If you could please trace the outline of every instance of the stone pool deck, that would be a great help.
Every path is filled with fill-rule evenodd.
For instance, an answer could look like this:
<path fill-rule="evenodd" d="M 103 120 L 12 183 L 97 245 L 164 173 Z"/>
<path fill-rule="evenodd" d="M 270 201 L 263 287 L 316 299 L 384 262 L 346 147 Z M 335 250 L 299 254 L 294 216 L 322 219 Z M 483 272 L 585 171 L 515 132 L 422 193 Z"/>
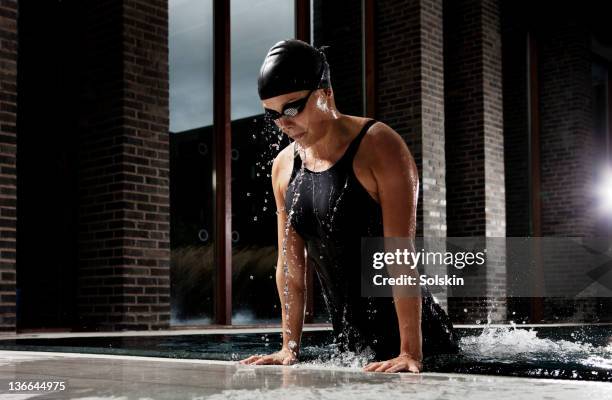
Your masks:
<path fill-rule="evenodd" d="M 358 369 L 301 365 L 285 367 L 275 366 L 243 366 L 234 362 L 68 353 L 13 351 L 0 351 L 0 399 L 104 399 L 108 400 L 149 399 L 270 399 L 278 400 L 327 399 L 348 399 L 352 400 L 393 398 L 420 399 L 468 399 L 472 400 L 535 399 L 598 399 L 611 398 L 612 387 L 609 383 L 459 374 L 423 373 L 417 375 L 404 373 L 395 374 L 365 373 Z M 65 390 L 52 392 L 37 391 L 9 391 L 9 382 L 65 382 Z"/>

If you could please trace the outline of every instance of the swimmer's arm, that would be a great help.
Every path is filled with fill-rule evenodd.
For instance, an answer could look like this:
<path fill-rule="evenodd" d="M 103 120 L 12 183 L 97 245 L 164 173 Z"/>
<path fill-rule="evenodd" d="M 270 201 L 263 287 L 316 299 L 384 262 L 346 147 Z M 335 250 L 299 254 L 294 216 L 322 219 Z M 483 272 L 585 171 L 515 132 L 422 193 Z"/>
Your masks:
<path fill-rule="evenodd" d="M 276 274 L 276 281 L 281 305 L 282 317 L 282 327 L 283 349 L 291 351 L 298 358 L 304 319 L 306 290 L 305 279 L 305 267 L 304 242 L 291 225 L 287 226 L 287 212 L 284 208 L 285 200 L 285 194 L 279 182 L 281 171 L 279 167 L 280 157 L 276 158 L 272 168 L 272 182 L 277 210 L 278 256 Z M 286 258 L 282 255 L 286 228 L 287 229 L 286 252 Z M 285 258 L 287 262 L 287 278 L 285 274 Z M 288 295 L 283 294 L 287 283 Z M 288 303 L 288 318 L 285 304 Z"/>
<path fill-rule="evenodd" d="M 367 148 L 372 149 L 370 153 L 371 160 L 369 164 L 377 184 L 377 188 L 383 215 L 384 237 L 409 237 L 414 239 L 416 235 L 416 214 L 419 182 L 418 171 L 414 160 L 405 142 L 396 132 L 386 125 L 379 123 L 377 128 L 369 138 L 372 143 Z M 420 296 L 401 296 L 394 294 L 394 301 L 398 319 L 401 342 L 400 349 L 400 356 L 408 356 L 419 363 L 422 361 L 421 310 L 422 305 Z"/>

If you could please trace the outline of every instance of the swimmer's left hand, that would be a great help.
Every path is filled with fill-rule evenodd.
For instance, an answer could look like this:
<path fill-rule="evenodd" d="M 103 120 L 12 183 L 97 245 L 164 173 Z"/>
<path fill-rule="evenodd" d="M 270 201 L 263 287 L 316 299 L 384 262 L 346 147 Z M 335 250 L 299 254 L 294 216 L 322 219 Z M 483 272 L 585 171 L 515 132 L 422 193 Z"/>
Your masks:
<path fill-rule="evenodd" d="M 385 372 L 392 373 L 396 372 L 409 371 L 415 373 L 419 373 L 422 368 L 422 363 L 408 355 L 401 355 L 397 357 L 386 361 L 378 362 L 374 362 L 369 364 L 364 367 L 364 371 L 375 372 Z"/>

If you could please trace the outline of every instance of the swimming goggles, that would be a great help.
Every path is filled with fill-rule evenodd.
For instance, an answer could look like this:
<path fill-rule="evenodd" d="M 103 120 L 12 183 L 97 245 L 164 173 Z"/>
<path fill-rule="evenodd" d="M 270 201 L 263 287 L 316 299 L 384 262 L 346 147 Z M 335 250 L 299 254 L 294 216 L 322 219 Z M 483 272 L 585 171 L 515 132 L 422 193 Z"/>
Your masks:
<path fill-rule="evenodd" d="M 285 104 L 280 112 L 270 109 L 264 108 L 265 113 L 265 117 L 271 120 L 275 121 L 283 117 L 288 117 L 292 118 L 299 114 L 305 107 L 307 103 L 310 96 L 314 90 L 311 90 L 308 95 L 304 97 L 299 99 Z"/>

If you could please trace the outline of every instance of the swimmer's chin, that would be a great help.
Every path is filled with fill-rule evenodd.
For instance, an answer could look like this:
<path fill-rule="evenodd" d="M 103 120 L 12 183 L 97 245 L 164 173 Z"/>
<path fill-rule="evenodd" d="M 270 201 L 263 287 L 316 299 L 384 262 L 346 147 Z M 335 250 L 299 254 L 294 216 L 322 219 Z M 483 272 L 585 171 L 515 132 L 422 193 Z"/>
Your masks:
<path fill-rule="evenodd" d="M 291 139 L 299 142 L 302 141 L 305 137 L 307 133 L 308 132 L 302 132 L 294 135 L 290 135 L 290 137 Z"/>

